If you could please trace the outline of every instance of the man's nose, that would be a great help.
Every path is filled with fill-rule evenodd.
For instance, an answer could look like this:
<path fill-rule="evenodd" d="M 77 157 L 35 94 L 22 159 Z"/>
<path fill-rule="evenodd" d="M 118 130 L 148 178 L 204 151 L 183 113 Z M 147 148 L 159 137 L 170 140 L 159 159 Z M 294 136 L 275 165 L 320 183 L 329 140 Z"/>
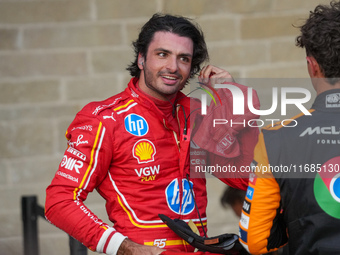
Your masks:
<path fill-rule="evenodd" d="M 176 72 L 178 69 L 178 62 L 177 58 L 173 57 L 172 57 L 168 59 L 166 67 L 168 71 L 169 70 L 172 73 Z"/>

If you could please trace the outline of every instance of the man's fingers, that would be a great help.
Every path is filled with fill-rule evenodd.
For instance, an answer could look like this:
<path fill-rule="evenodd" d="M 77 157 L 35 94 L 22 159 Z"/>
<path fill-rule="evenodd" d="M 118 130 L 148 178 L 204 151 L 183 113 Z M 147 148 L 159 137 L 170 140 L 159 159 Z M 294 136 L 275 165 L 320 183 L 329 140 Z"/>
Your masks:
<path fill-rule="evenodd" d="M 212 85 L 227 82 L 232 82 L 234 81 L 232 75 L 227 71 L 218 67 L 212 65 L 208 65 L 204 67 L 203 67 L 201 71 L 199 77 L 198 75 L 199 82 L 201 82 L 205 84 L 209 84 Z"/>

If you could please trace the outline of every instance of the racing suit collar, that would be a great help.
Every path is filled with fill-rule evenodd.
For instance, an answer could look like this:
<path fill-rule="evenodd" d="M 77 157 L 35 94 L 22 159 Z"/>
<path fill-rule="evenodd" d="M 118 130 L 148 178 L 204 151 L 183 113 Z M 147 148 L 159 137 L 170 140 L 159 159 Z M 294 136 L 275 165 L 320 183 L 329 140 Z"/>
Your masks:
<path fill-rule="evenodd" d="M 317 96 L 312 106 L 312 109 L 316 109 L 322 111 L 327 110 L 325 111 L 332 112 L 340 112 L 340 89 L 331 89 L 333 90 L 328 90 L 324 92 L 323 92 Z"/>

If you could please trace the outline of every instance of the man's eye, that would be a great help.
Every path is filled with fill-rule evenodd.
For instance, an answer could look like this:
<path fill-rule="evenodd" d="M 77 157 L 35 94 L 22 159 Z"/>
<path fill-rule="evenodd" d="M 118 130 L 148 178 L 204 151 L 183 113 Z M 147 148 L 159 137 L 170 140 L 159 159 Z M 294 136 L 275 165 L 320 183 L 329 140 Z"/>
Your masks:
<path fill-rule="evenodd" d="M 190 59 L 186 57 L 181 57 L 181 61 L 186 62 L 190 62 Z"/>
<path fill-rule="evenodd" d="M 166 53 L 162 52 L 161 51 L 158 55 L 161 57 L 165 57 L 166 55 Z"/>

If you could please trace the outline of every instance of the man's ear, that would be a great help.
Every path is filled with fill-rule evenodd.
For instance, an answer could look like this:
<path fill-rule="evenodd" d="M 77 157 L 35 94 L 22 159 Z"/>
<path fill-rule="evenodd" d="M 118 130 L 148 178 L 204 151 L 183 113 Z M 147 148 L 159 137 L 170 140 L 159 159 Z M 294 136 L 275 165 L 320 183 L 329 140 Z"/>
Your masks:
<path fill-rule="evenodd" d="M 313 78 L 319 78 L 324 77 L 323 73 L 319 65 L 316 60 L 313 56 L 308 56 L 306 57 L 307 63 L 308 71 L 312 79 Z"/>
<path fill-rule="evenodd" d="M 138 57 L 138 65 L 139 69 L 142 69 L 140 70 L 144 69 L 144 58 L 139 52 Z"/>

